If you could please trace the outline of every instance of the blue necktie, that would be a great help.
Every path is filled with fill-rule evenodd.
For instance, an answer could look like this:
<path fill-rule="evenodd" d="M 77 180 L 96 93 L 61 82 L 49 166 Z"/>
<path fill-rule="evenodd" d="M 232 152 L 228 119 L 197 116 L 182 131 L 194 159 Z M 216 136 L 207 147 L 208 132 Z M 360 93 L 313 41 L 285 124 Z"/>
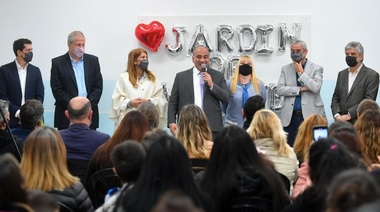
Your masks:
<path fill-rule="evenodd" d="M 246 86 L 242 85 L 243 90 L 242 97 L 242 105 L 243 107 L 245 103 L 249 97 L 248 88 L 249 88 L 251 84 L 251 80 L 250 82 L 245 85 Z"/>

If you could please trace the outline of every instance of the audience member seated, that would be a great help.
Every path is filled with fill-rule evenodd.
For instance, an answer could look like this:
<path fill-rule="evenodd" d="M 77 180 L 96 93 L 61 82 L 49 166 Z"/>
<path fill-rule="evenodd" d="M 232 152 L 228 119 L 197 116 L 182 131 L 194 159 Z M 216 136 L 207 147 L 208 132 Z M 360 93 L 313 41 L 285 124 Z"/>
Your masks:
<path fill-rule="evenodd" d="M 372 202 L 378 200 L 380 197 L 380 188 L 374 179 L 367 171 L 358 169 L 352 169 L 343 172 L 336 176 L 330 186 L 328 190 L 327 203 L 327 212 L 342 212 L 351 211 L 356 208 L 364 204 Z"/>
<path fill-rule="evenodd" d="M 168 135 L 164 135 L 154 142 L 148 150 L 146 158 L 136 184 L 131 190 L 123 192 L 122 193 L 117 201 L 116 209 L 122 211 L 133 211 L 146 212 L 151 211 L 159 199 L 160 196 L 169 190 L 174 189 L 182 190 L 184 194 L 189 196 L 196 206 L 203 209 L 208 202 L 205 200 L 201 191 L 199 190 L 194 181 L 192 172 L 186 151 L 181 143 L 173 137 Z"/>
<path fill-rule="evenodd" d="M 146 151 L 141 143 L 139 143 L 133 140 L 127 140 L 115 146 L 115 147 L 111 154 L 111 160 L 113 165 L 113 169 L 115 173 L 119 177 L 122 184 L 122 187 L 113 194 L 109 198 L 103 205 L 96 210 L 96 212 L 113 212 L 115 207 L 116 201 L 122 191 L 131 189 L 137 180 L 142 166 L 146 155 Z"/>
<path fill-rule="evenodd" d="M 361 114 L 356 122 L 355 122 L 354 126 L 359 135 L 360 138 L 363 143 L 363 154 L 369 159 L 371 163 L 379 163 L 378 157 L 380 154 L 380 110 L 367 110 L 362 114 Z"/>
<path fill-rule="evenodd" d="M 39 190 L 29 190 L 28 193 L 30 204 L 34 211 L 39 212 L 58 212 L 60 211 L 60 207 L 54 198 L 49 194 L 43 191 Z"/>
<path fill-rule="evenodd" d="M 251 124 L 247 131 L 253 140 L 257 148 L 265 154 L 274 164 L 277 171 L 282 174 L 288 177 L 291 185 L 295 182 L 297 169 L 298 169 L 298 161 L 296 155 L 291 147 L 287 143 L 286 134 L 282 127 L 280 119 L 278 117 L 272 110 L 263 109 L 256 112 L 254 116 Z"/>
<path fill-rule="evenodd" d="M 8 152 L 12 154 L 19 160 L 20 162 L 23 149 L 23 143 L 21 139 L 16 136 L 12 136 L 7 129 L 7 127 L 9 120 L 10 113 L 9 112 L 9 102 L 4 100 L 0 100 L 0 109 L 2 113 L 2 115 L 0 112 L 0 154 Z M 16 146 L 17 143 L 17 148 Z"/>
<path fill-rule="evenodd" d="M 72 175 L 80 178 L 82 183 L 84 181 L 87 170 L 88 164 L 90 160 L 92 155 L 99 146 L 107 141 L 110 137 L 109 135 L 89 128 L 91 123 L 92 115 L 91 102 L 85 97 L 75 97 L 70 100 L 66 111 L 65 112 L 66 117 L 70 120 L 70 124 L 68 128 L 59 131 L 62 138 L 66 147 L 67 155 L 67 162 L 69 170 Z"/>
<path fill-rule="evenodd" d="M 150 124 L 150 126 L 152 130 L 158 127 L 159 125 L 160 117 L 160 113 L 156 106 L 151 102 L 149 101 L 145 101 L 147 102 L 142 102 L 137 108 L 138 112 L 139 111 L 147 117 Z"/>
<path fill-rule="evenodd" d="M 93 211 L 92 205 L 87 193 L 82 184 L 77 177 L 72 176 L 68 170 L 66 162 L 66 149 L 62 138 L 56 129 L 48 127 L 38 127 L 25 139 L 24 152 L 21 162 L 21 172 L 25 179 L 25 185 L 27 189 L 38 189 L 50 193 L 56 200 L 56 201 L 64 204 L 74 211 Z"/>
<path fill-rule="evenodd" d="M 203 210 L 196 207 L 190 197 L 182 192 L 178 190 L 171 190 L 167 192 L 166 192 L 161 196 L 156 204 L 153 209 L 152 212 L 203 212 Z"/>
<path fill-rule="evenodd" d="M 310 148 L 308 161 L 310 178 L 312 182 L 312 185 L 296 198 L 292 205 L 286 208 L 284 212 L 308 211 L 309 212 L 324 212 L 326 209 L 326 203 L 327 189 L 335 176 L 344 171 L 353 168 L 357 168 L 359 167 L 365 170 L 365 166 L 361 163 L 358 162 L 358 158 L 347 150 L 346 147 L 337 140 L 333 138 L 324 138 L 312 144 Z"/>
<path fill-rule="evenodd" d="M 97 148 L 90 160 L 86 175 L 85 182 L 85 186 L 88 191 L 91 187 L 90 177 L 96 172 L 104 169 L 113 167 L 112 163 L 110 159 L 111 153 L 114 148 L 117 144 L 121 143 L 126 140 L 134 140 L 140 142 L 147 131 L 148 132 L 150 129 L 149 122 L 147 117 L 140 112 L 136 110 L 127 113 L 124 117 L 114 133 L 112 137 L 103 144 Z M 108 190 L 103 190 L 100 188 L 95 190 L 97 191 L 96 195 L 97 195 L 96 199 L 103 200 Z M 113 187 L 120 187 L 121 185 L 120 181 L 109 182 Z M 89 193 L 91 199 L 94 200 L 95 198 L 93 193 Z M 98 204 L 103 204 L 103 201 Z"/>
<path fill-rule="evenodd" d="M 29 202 L 27 192 L 24 185 L 24 180 L 21 175 L 19 166 L 18 162 L 14 156 L 8 152 L 4 154 L 0 155 L 0 165 L 1 169 L 0 174 L 0 211 L 5 212 L 5 211 L 14 212 L 16 211 L 21 212 L 31 212 L 34 210 L 29 206 Z"/>
<path fill-rule="evenodd" d="M 379 111 L 380 109 L 378 103 L 371 99 L 365 99 L 363 100 L 362 100 L 358 106 L 357 111 L 357 117 L 358 117 L 362 114 L 367 110 L 377 110 Z"/>
<path fill-rule="evenodd" d="M 162 136 L 167 135 L 167 132 L 164 130 L 160 128 L 156 128 L 151 131 L 146 132 L 141 142 L 146 150 L 150 147 L 152 143 L 159 139 Z"/>
<path fill-rule="evenodd" d="M 324 117 L 317 114 L 313 114 L 306 117 L 306 118 L 301 124 L 298 130 L 293 147 L 293 149 L 297 156 L 297 158 L 300 164 L 301 164 L 306 160 L 308 159 L 308 155 L 309 149 L 314 140 L 313 137 L 313 127 L 319 125 L 327 126 L 328 122 L 327 121 Z"/>
<path fill-rule="evenodd" d="M 378 200 L 368 203 L 362 205 L 355 209 L 351 210 L 351 212 L 379 212 L 380 210 L 380 200 Z"/>
<path fill-rule="evenodd" d="M 352 124 L 347 124 L 349 125 L 344 125 L 340 127 L 334 129 L 334 131 L 331 135 L 331 137 L 338 139 L 340 142 L 346 146 L 348 150 L 349 150 L 356 155 L 369 167 L 370 167 L 372 163 L 371 162 L 367 156 L 363 153 L 363 143 L 357 132 Z"/>
<path fill-rule="evenodd" d="M 256 198 L 260 198 L 264 201 L 270 201 L 270 208 L 266 208 L 267 211 L 281 211 L 284 207 L 290 203 L 286 190 L 273 165 L 269 160 L 264 159 L 265 155 L 260 155 L 250 137 L 243 129 L 237 126 L 230 126 L 223 129 L 221 133 L 216 137 L 209 162 L 205 171 L 198 174 L 197 177 L 201 177 L 201 188 L 211 197 L 212 211 L 219 211 L 217 212 L 229 211 L 232 199 L 247 197 Z"/>
<path fill-rule="evenodd" d="M 183 107 L 180 113 L 178 123 L 177 122 L 176 138 L 182 143 L 186 150 L 188 154 L 189 158 L 196 158 L 209 159 L 210 155 L 213 144 L 212 139 L 212 134 L 208 124 L 207 117 L 199 106 L 191 104 Z"/>
<path fill-rule="evenodd" d="M 20 107 L 20 111 L 19 115 L 20 117 L 21 127 L 19 128 L 13 128 L 11 132 L 18 137 L 25 141 L 26 137 L 37 127 L 41 125 L 42 118 L 44 113 L 44 109 L 43 105 L 40 100 L 34 99 L 29 99 L 31 100 L 26 100 L 26 102 Z"/>
<path fill-rule="evenodd" d="M 350 152 L 354 154 L 368 167 L 370 167 L 370 162 L 366 156 L 362 152 L 362 143 L 355 130 L 352 124 L 345 122 L 334 122 L 329 129 L 333 127 L 332 132 L 329 137 L 335 138 L 341 142 Z M 295 185 L 293 190 L 292 197 L 294 199 L 308 187 L 312 185 L 309 174 L 309 167 L 307 161 L 303 163 L 302 162 L 301 167 L 298 171 L 298 178 Z M 308 153 L 306 159 L 308 158 Z"/>
<path fill-rule="evenodd" d="M 248 98 L 244 105 L 243 109 L 242 110 L 242 114 L 244 118 L 244 120 L 243 129 L 246 130 L 248 129 L 252 121 L 254 115 L 258 110 L 266 108 L 265 107 L 265 100 L 262 96 L 256 95 Z"/>
<path fill-rule="evenodd" d="M 313 127 L 317 125 L 327 125 L 328 123 L 324 117 L 316 114 L 312 114 L 307 117 L 301 124 L 298 130 L 293 147 L 295 153 L 299 162 L 300 167 L 297 172 L 298 177 L 295 183 L 291 196 L 293 200 L 308 187 L 311 186 L 311 181 L 309 175 L 309 170 L 308 166 L 307 161 L 309 157 L 309 150 L 312 143 L 314 142 L 313 137 Z"/>
<path fill-rule="evenodd" d="M 297 171 L 297 179 L 294 185 L 291 195 L 292 200 L 295 200 L 300 194 L 304 192 L 304 190 L 311 186 L 312 184 L 312 182 L 309 175 L 309 167 L 307 159 L 306 161 L 302 163 L 300 167 Z"/>
<path fill-rule="evenodd" d="M 332 136 L 334 133 L 336 129 L 346 126 L 351 127 L 349 126 L 354 126 L 351 123 L 347 122 L 336 121 L 336 122 L 331 123 L 328 128 L 328 132 L 329 136 L 327 137 L 332 137 Z"/>

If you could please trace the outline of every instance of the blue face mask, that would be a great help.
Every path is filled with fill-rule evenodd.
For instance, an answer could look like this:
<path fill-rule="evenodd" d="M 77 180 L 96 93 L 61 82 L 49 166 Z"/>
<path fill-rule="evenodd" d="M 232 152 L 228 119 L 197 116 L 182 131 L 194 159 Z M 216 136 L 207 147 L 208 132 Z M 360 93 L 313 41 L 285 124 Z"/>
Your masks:
<path fill-rule="evenodd" d="M 291 53 L 291 59 L 296 62 L 299 63 L 301 60 L 302 62 L 302 53 Z"/>
<path fill-rule="evenodd" d="M 148 59 L 143 59 L 145 60 L 140 60 L 140 62 L 139 66 L 143 71 L 147 71 L 148 69 L 149 62 Z"/>

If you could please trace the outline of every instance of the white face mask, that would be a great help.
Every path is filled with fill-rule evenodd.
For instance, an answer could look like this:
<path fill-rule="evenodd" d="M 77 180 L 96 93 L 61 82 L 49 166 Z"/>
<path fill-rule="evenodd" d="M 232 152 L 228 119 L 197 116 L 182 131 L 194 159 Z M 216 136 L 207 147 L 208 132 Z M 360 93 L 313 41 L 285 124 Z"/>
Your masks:
<path fill-rule="evenodd" d="M 84 48 L 82 48 L 76 47 L 74 51 L 74 53 L 77 57 L 81 58 L 83 56 L 84 52 Z"/>

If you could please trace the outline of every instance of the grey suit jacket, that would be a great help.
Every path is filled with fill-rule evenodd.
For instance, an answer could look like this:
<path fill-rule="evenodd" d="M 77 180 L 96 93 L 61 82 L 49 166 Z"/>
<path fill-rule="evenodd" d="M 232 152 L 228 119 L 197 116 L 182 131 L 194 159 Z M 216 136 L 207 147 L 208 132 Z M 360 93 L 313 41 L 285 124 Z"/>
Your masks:
<path fill-rule="evenodd" d="M 332 101 L 331 106 L 333 116 L 338 113 L 342 115 L 349 113 L 351 117 L 350 123 L 354 123 L 357 118 L 357 108 L 360 102 L 364 99 L 371 99 L 376 100 L 377 95 L 378 91 L 379 81 L 379 74 L 372 69 L 367 67 L 363 63 L 363 65 L 351 87 L 350 91 L 348 91 L 348 83 L 349 71 L 347 68 L 339 72 L 338 75 L 335 89 L 332 97 Z"/>
<path fill-rule="evenodd" d="M 293 63 L 287 65 L 282 67 L 281 74 L 278 84 L 277 90 L 277 94 L 284 97 L 284 105 L 280 112 L 280 117 L 283 127 L 287 127 L 290 123 L 293 112 L 294 101 L 296 96 L 301 95 L 302 114 L 304 118 L 312 114 L 317 114 L 325 117 L 324 103 L 323 102 L 320 95 L 320 91 L 322 86 L 323 78 L 323 67 L 320 66 L 314 63 L 307 59 L 306 65 L 304 70 L 305 72 L 299 77 L 298 81 L 303 85 L 308 88 L 308 91 L 300 93 L 300 88 L 297 84 L 296 77 L 296 73 L 294 69 Z"/>
<path fill-rule="evenodd" d="M 226 83 L 225 79 L 222 73 L 210 68 L 207 71 L 211 76 L 214 84 L 212 90 L 205 84 L 203 104 L 204 107 L 203 110 L 208 120 L 210 128 L 213 132 L 217 132 L 221 131 L 223 127 L 222 114 L 220 102 L 227 103 L 229 98 L 229 92 Z M 194 104 L 193 74 L 193 68 L 182 72 L 177 73 L 174 82 L 171 92 L 171 96 L 169 101 L 168 110 L 168 124 L 172 123 L 176 123 L 178 117 L 183 106 L 190 104 Z"/>

